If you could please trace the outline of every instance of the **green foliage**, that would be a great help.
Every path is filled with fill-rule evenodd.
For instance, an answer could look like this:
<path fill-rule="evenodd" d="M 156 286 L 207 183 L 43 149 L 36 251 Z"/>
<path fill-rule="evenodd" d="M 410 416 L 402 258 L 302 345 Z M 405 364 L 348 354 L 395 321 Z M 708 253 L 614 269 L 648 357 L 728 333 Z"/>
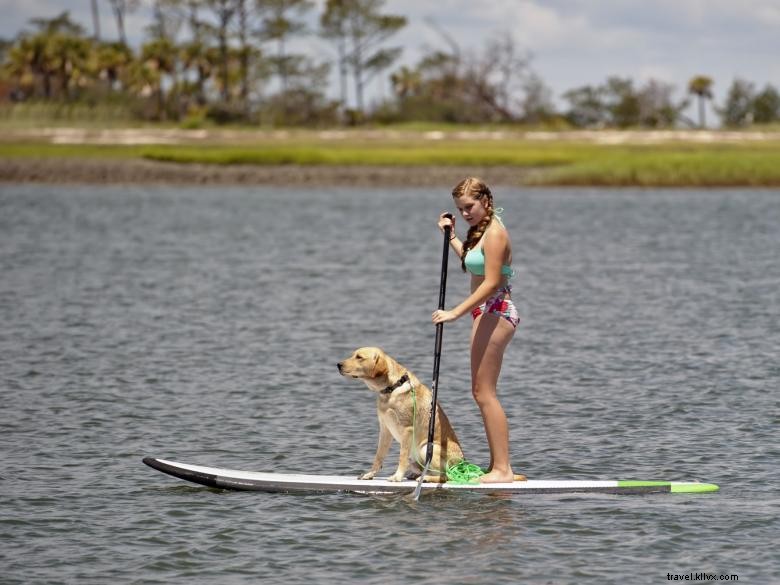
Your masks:
<path fill-rule="evenodd" d="M 755 95 L 754 86 L 752 83 L 739 79 L 735 79 L 729 89 L 725 103 L 720 113 L 724 126 L 735 127 L 745 126 L 753 121 L 753 103 Z"/>
<path fill-rule="evenodd" d="M 135 51 L 122 42 L 97 42 L 66 11 L 52 18 L 37 18 L 12 41 L 0 41 L 0 88 L 4 96 L 50 117 L 39 122 L 57 124 L 65 120 L 90 122 L 88 111 L 101 104 L 100 112 L 115 109 L 119 120 L 170 122 L 192 128 L 211 123 L 274 126 L 304 126 L 386 124 L 425 122 L 440 124 L 472 124 L 518 123 L 586 128 L 666 128 L 695 124 L 682 113 L 692 99 L 698 101 L 699 126 L 706 127 L 705 104 L 713 98 L 713 79 L 700 74 L 689 81 L 685 99 L 675 99 L 673 86 L 652 79 L 639 86 L 631 78 L 609 77 L 603 83 L 571 89 L 562 95 L 569 108 L 556 113 L 551 92 L 530 66 L 530 56 L 517 48 L 512 35 L 498 35 L 480 51 L 465 50 L 443 34 L 451 50 L 431 49 L 415 66 L 404 65 L 389 75 L 393 95 L 369 111 L 362 106 L 365 86 L 375 76 L 388 72 L 402 50 L 386 44 L 407 22 L 405 17 L 383 13 L 386 0 L 295 0 L 161 0 L 153 2 L 153 20 L 147 30 L 151 37 Z M 715 106 L 724 127 L 737 127 L 780 122 L 780 93 L 770 84 L 758 93 L 752 83 L 738 79 L 733 82 L 724 103 Z M 305 14 L 320 5 L 319 34 L 335 46 L 340 86 L 339 102 L 327 97 L 331 64 L 310 54 L 290 52 L 295 36 L 305 34 Z M 126 14 L 138 5 L 138 0 L 109 0 L 119 27 Z M 347 103 L 347 74 L 353 76 L 356 108 Z M 24 108 L 11 109 L 2 114 L 7 120 L 24 118 Z M 41 109 L 42 101 L 56 106 Z"/>
<path fill-rule="evenodd" d="M 755 95 L 752 106 L 753 116 L 753 122 L 761 124 L 768 124 L 774 122 L 780 122 L 780 94 L 772 85 L 767 85 L 762 91 Z"/>
<path fill-rule="evenodd" d="M 586 86 L 568 91 L 562 96 L 571 104 L 566 117 L 572 125 L 579 127 L 615 127 L 619 128 L 640 127 L 656 128 L 661 127 L 673 127 L 681 120 L 683 110 L 688 106 L 687 99 L 677 102 L 672 98 L 673 86 L 652 79 L 639 89 L 635 89 L 632 80 L 627 78 L 610 77 L 600 86 Z"/>

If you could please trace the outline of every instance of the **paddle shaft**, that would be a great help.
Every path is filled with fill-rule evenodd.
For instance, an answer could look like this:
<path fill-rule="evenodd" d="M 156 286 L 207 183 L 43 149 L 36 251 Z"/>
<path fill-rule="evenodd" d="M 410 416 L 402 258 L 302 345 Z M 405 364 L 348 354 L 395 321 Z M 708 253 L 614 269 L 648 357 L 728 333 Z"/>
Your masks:
<path fill-rule="evenodd" d="M 415 500 L 419 498 L 422 483 L 430 465 L 433 455 L 433 444 L 435 429 L 435 423 L 440 363 L 443 333 L 443 323 L 437 323 L 436 326 L 433 373 L 431 410 L 429 422 L 425 463 L 414 496 Z M 451 228 L 448 224 L 444 229 L 444 237 L 438 309 L 443 311 L 445 307 L 445 297 Z M 451 214 L 445 216 L 452 219 Z"/>

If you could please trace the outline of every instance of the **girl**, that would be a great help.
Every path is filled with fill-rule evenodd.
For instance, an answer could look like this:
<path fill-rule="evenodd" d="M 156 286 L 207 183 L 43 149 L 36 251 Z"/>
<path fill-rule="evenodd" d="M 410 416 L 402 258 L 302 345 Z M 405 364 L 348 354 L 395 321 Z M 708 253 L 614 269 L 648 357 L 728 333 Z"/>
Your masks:
<path fill-rule="evenodd" d="M 472 394 L 480 409 L 490 450 L 490 463 L 487 473 L 479 479 L 482 483 L 510 482 L 524 477 L 513 475 L 509 459 L 509 435 L 507 418 L 495 392 L 505 350 L 512 338 L 519 320 L 518 313 L 511 299 L 509 280 L 513 273 L 511 244 L 508 233 L 493 205 L 492 195 L 487 185 L 479 179 L 470 176 L 456 185 L 452 193 L 458 212 L 470 227 L 465 241 L 461 241 L 454 233 L 455 221 L 441 214 L 438 225 L 442 232 L 447 224 L 452 227 L 450 242 L 452 249 L 460 256 L 463 270 L 471 274 L 471 294 L 452 310 L 436 310 L 432 316 L 433 323 L 443 323 L 455 320 L 470 312 L 473 318 L 471 337 L 471 372 Z"/>

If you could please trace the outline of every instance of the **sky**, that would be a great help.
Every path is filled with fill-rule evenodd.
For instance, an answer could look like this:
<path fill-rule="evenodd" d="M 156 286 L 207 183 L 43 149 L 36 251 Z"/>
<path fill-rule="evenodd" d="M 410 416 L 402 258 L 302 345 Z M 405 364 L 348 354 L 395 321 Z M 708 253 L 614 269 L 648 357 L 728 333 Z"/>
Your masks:
<path fill-rule="evenodd" d="M 552 90 L 556 103 L 561 106 L 561 94 L 572 88 L 603 83 L 610 76 L 631 77 L 638 87 L 651 78 L 676 86 L 675 99 L 684 98 L 688 81 L 695 75 L 706 75 L 714 79 L 715 102 L 722 101 L 735 77 L 752 82 L 760 89 L 769 83 L 780 89 L 780 0 L 385 0 L 384 12 L 406 16 L 410 22 L 392 41 L 405 48 L 399 64 L 413 65 L 427 49 L 447 48 L 443 32 L 465 51 L 482 49 L 491 38 L 510 32 L 519 47 L 532 53 L 532 68 Z M 91 32 L 90 0 L 1 0 L 3 17 L 0 21 L 0 38 L 12 38 L 34 17 L 53 17 L 66 9 Z M 144 27 L 149 21 L 151 0 L 141 0 L 141 7 L 127 18 L 126 26 L 130 43 L 136 46 L 144 40 Z M 103 39 L 117 38 L 117 30 L 107 0 L 99 0 L 101 31 Z M 330 49 L 315 37 L 306 41 L 317 47 L 317 53 L 326 54 Z M 377 96 L 387 91 L 387 82 L 379 82 L 372 89 Z M 314 20 L 326 0 L 315 0 Z"/>

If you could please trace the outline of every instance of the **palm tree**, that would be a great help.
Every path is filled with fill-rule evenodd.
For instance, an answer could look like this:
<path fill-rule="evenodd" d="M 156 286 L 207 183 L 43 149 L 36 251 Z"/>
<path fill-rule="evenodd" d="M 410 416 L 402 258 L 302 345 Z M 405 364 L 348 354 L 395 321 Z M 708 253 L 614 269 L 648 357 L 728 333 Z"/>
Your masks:
<path fill-rule="evenodd" d="M 99 44 L 92 52 L 93 66 L 92 64 L 93 71 L 99 80 L 103 81 L 109 90 L 116 90 L 118 83 L 123 79 L 123 74 L 133 60 L 133 55 L 131 50 L 127 46 L 117 42 Z"/>
<path fill-rule="evenodd" d="M 144 71 L 143 79 L 152 90 L 157 99 L 157 117 L 161 120 L 166 118 L 165 95 L 162 82 L 165 75 L 171 75 L 175 72 L 176 64 L 176 51 L 174 45 L 167 39 L 161 38 L 145 44 L 141 47 L 141 59 Z"/>
<path fill-rule="evenodd" d="M 390 77 L 393 89 L 397 97 L 402 99 L 411 96 L 416 95 L 422 84 L 422 76 L 419 69 L 411 69 L 406 66 L 402 66 L 397 72 L 393 73 Z"/>
<path fill-rule="evenodd" d="M 215 49 L 209 49 L 202 41 L 194 40 L 181 46 L 180 52 L 182 64 L 185 72 L 194 71 L 195 75 L 194 90 L 194 96 L 198 105 L 203 106 L 206 102 L 206 82 L 212 76 L 213 64 L 218 63 L 218 58 L 213 55 Z"/>
<path fill-rule="evenodd" d="M 13 76 L 17 78 L 20 89 L 26 88 L 30 94 L 35 95 L 37 88 L 40 87 L 44 98 L 49 99 L 52 95 L 52 80 L 56 74 L 55 52 L 51 42 L 45 35 L 40 34 L 32 36 L 23 36 L 13 48 L 9 55 L 10 66 Z"/>
<path fill-rule="evenodd" d="M 712 89 L 713 81 L 710 77 L 700 75 L 693 78 L 689 81 L 688 90 L 689 93 L 697 96 L 698 100 L 699 118 L 699 127 L 703 129 L 706 125 L 705 106 L 705 100 L 713 98 Z"/>
<path fill-rule="evenodd" d="M 60 82 L 61 95 L 67 99 L 73 97 L 73 92 L 86 84 L 86 80 L 90 54 L 92 50 L 91 40 L 82 37 L 58 34 L 52 40 L 53 49 L 56 56 L 54 60 Z"/>
<path fill-rule="evenodd" d="M 89 50 L 89 41 L 84 38 L 84 28 L 70 19 L 69 13 L 66 11 L 53 18 L 36 18 L 29 20 L 36 30 L 32 32 L 26 31 L 20 34 L 16 44 L 9 53 L 9 69 L 12 76 L 16 78 L 20 89 L 25 88 L 33 95 L 36 91 L 36 86 L 40 86 L 44 99 L 52 98 L 54 91 L 53 81 L 60 77 L 60 89 L 66 95 L 74 77 L 78 77 L 84 72 Z"/>

